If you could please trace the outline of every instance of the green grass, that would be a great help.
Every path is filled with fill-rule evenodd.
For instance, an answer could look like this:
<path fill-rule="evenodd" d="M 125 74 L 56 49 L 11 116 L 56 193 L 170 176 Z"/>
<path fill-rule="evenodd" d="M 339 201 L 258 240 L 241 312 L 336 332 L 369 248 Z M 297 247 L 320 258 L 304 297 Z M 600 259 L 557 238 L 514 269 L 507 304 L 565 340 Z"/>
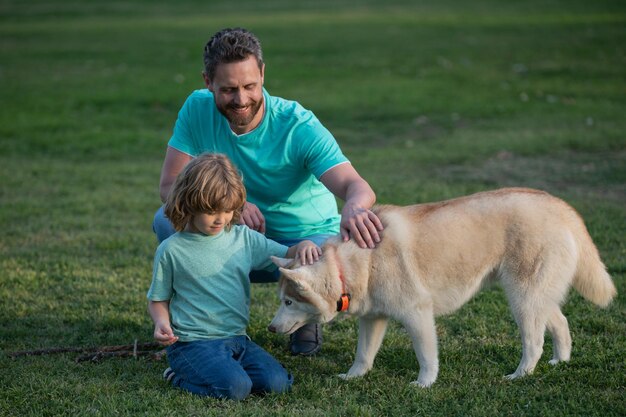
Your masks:
<path fill-rule="evenodd" d="M 155 415 L 450 416 L 460 415 L 626 416 L 626 238 L 626 85 L 625 80 L 626 4 L 616 1 L 401 1 L 323 0 L 311 3 L 280 0 L 231 2 L 77 1 L 7 0 L 0 3 L 0 353 L 0 416 Z M 500 289 L 487 290 L 454 314 L 437 320 L 442 371 L 434 387 L 423 391 L 408 384 L 417 377 L 417 364 L 406 333 L 396 324 L 391 325 L 372 372 L 360 380 L 343 381 L 335 376 L 351 366 L 357 335 L 355 319 L 345 318 L 326 326 L 323 352 L 314 358 L 291 358 L 286 352 L 286 339 L 265 330 L 278 303 L 274 284 L 253 285 L 250 335 L 284 363 L 297 379 L 290 395 L 253 397 L 240 403 L 197 398 L 170 388 L 159 378 L 166 361 L 122 358 L 76 364 L 76 353 L 9 359 L 8 352 L 49 347 L 112 345 L 151 340 L 152 330 L 145 299 L 156 241 L 151 231 L 152 214 L 159 205 L 157 185 L 166 143 L 181 104 L 192 89 L 201 88 L 201 48 L 212 33 L 225 26 L 246 26 L 262 38 L 267 66 L 266 86 L 272 94 L 299 101 L 314 112 L 337 138 L 348 157 L 377 192 L 379 203 L 407 204 L 439 200 L 502 186 L 529 186 L 544 189 L 569 201 L 581 212 L 620 293 L 610 308 L 601 311 L 573 293 L 564 307 L 573 335 L 572 361 L 553 368 L 547 364 L 552 348 L 548 336 L 543 357 L 534 375 L 511 383 L 501 378 L 516 368 L 521 352 L 519 337 Z"/>

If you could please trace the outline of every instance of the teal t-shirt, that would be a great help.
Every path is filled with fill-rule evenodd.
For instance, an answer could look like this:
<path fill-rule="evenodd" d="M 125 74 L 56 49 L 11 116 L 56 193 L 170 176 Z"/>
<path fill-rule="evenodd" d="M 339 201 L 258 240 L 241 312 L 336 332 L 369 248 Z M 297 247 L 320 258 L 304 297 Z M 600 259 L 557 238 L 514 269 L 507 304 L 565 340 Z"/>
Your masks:
<path fill-rule="evenodd" d="M 182 152 L 195 157 L 204 152 L 226 153 L 242 173 L 248 196 L 248 201 L 258 206 L 266 220 L 266 236 L 280 239 L 299 238 L 315 234 L 338 233 L 340 221 L 335 196 L 318 180 L 327 170 L 339 164 L 349 162 L 343 154 L 331 133 L 325 128 L 312 112 L 305 109 L 297 102 L 271 96 L 264 89 L 265 110 L 263 120 L 257 128 L 243 135 L 237 135 L 231 130 L 227 120 L 216 107 L 212 93 L 206 89 L 194 91 L 188 98 L 179 113 L 169 145 Z"/>
<path fill-rule="evenodd" d="M 154 261 L 153 278 L 146 298 L 153 301 L 169 301 L 171 324 L 175 335 L 182 341 L 216 339 L 244 335 L 249 321 L 249 311 L 250 295 L 248 274 L 252 270 L 271 270 L 276 269 L 269 256 L 285 257 L 288 248 L 266 238 L 261 234 L 244 226 L 237 225 L 215 236 L 211 236 L 198 233 L 178 232 L 162 242 L 157 249 Z"/>

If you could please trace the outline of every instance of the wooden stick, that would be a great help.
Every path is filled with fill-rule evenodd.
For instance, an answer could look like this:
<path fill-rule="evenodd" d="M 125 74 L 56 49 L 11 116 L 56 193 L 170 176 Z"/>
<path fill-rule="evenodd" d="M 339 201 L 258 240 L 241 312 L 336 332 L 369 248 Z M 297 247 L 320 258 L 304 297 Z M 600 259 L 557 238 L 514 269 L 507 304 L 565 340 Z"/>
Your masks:
<path fill-rule="evenodd" d="M 157 342 L 137 343 L 137 339 L 133 344 L 127 345 L 102 346 L 98 347 L 62 347 L 48 348 L 36 350 L 11 352 L 7 355 L 13 358 L 23 356 L 34 356 L 60 353 L 81 352 L 108 352 L 129 351 L 127 350 L 135 351 L 162 348 Z"/>
<path fill-rule="evenodd" d="M 147 356 L 149 355 L 154 358 L 155 352 L 151 351 L 143 351 L 126 350 L 122 351 L 115 351 L 111 352 L 105 351 L 92 352 L 85 355 L 80 356 L 76 358 L 76 362 L 80 362 L 89 361 L 96 362 L 100 360 L 105 358 L 118 357 L 130 357 Z"/>

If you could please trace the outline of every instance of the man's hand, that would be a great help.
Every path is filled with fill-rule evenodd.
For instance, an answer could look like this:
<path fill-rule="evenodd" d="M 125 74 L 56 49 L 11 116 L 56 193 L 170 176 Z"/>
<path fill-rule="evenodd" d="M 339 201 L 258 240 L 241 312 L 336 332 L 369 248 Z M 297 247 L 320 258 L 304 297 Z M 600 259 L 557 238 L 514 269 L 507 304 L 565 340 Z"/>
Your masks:
<path fill-rule="evenodd" d="M 380 242 L 381 238 L 378 232 L 383 230 L 383 225 L 379 218 L 370 210 L 352 204 L 346 203 L 342 211 L 342 217 L 340 225 L 340 232 L 344 241 L 348 241 L 352 237 L 361 248 L 374 248 L 376 244 Z"/>
<path fill-rule="evenodd" d="M 245 202 L 241 218 L 239 223 L 247 226 L 251 229 L 259 232 L 263 234 L 265 233 L 265 219 L 264 217 L 256 205 L 248 202 Z"/>
<path fill-rule="evenodd" d="M 337 197 L 345 201 L 340 226 L 340 232 L 343 240 L 348 241 L 351 237 L 362 248 L 373 248 L 382 239 L 378 232 L 383 230 L 382 221 L 369 209 L 376 202 L 376 196 L 367 182 L 361 178 L 352 165 L 348 163 L 342 163 L 330 169 L 320 177 L 320 181 Z"/>

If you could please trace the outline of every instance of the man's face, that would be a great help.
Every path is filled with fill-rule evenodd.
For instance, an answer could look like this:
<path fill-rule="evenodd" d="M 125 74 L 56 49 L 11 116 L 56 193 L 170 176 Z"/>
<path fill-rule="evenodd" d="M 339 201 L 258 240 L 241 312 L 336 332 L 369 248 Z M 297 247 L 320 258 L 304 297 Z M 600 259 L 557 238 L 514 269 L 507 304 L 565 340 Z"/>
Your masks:
<path fill-rule="evenodd" d="M 237 134 L 247 133 L 257 127 L 263 116 L 262 108 L 263 104 L 263 95 L 264 67 L 259 69 L 255 56 L 250 56 L 246 60 L 232 63 L 219 64 L 213 80 L 209 80 L 205 74 L 204 78 L 207 88 L 213 93 L 217 108 L 227 119 L 232 130 Z"/>

